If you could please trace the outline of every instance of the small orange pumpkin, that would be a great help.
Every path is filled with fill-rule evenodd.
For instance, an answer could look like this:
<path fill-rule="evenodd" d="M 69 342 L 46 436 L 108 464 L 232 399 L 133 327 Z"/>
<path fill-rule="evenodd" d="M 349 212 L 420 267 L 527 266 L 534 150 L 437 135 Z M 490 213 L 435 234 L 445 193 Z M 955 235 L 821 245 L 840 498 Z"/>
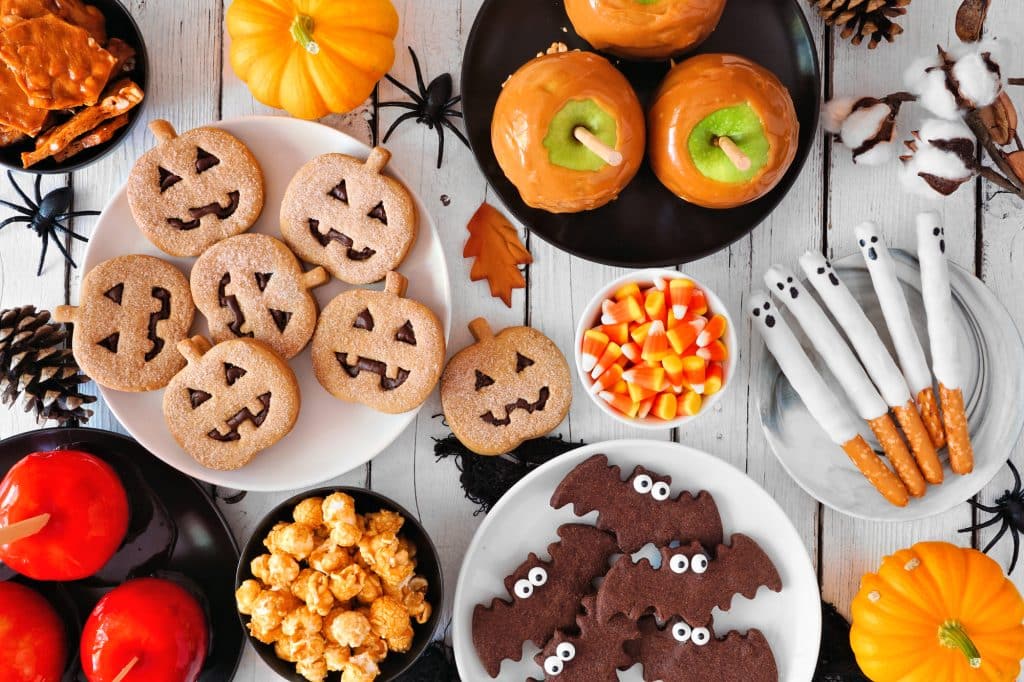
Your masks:
<path fill-rule="evenodd" d="M 348 112 L 360 105 L 369 97 L 375 85 L 394 63 L 394 41 L 400 19 L 390 0 L 234 0 L 226 11 L 226 26 L 231 39 L 230 60 L 236 75 L 247 84 L 256 99 L 267 105 L 284 109 L 292 116 L 307 119 L 319 118 L 330 113 Z"/>
<path fill-rule="evenodd" d="M 1011 682 L 1017 678 L 1024 653 L 1024 600 L 996 562 L 979 551 L 941 542 L 922 542 L 884 558 L 878 572 L 865 574 L 852 605 L 851 644 L 861 670 L 874 682 L 932 682 L 959 681 Z"/>

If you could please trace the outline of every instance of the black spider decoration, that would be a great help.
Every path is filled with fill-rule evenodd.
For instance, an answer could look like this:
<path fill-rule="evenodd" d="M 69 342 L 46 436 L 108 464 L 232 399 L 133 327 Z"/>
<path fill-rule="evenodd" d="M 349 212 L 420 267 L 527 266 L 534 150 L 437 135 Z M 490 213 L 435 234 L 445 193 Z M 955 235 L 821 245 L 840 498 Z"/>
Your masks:
<path fill-rule="evenodd" d="M 1009 530 L 1013 544 L 1013 549 L 1011 561 L 1007 573 L 1012 574 L 1015 568 L 1019 554 L 1020 535 L 1024 530 L 1024 489 L 1019 471 L 1011 461 L 1006 461 L 1014 479 L 1014 485 L 1012 489 L 1006 491 L 996 499 L 994 506 L 985 505 L 973 500 L 967 500 L 977 510 L 994 514 L 988 519 L 958 532 L 971 532 L 992 526 L 1001 521 L 1002 525 L 997 533 L 982 551 L 987 554 Z"/>
<path fill-rule="evenodd" d="M 378 103 L 378 107 L 394 107 L 411 110 L 395 119 L 382 140 L 385 144 L 399 125 L 407 120 L 415 118 L 417 123 L 424 124 L 438 133 L 438 155 L 437 168 L 441 169 L 444 146 L 444 127 L 448 128 L 454 134 L 468 147 L 469 143 L 463 133 L 450 121 L 448 117 L 463 118 L 462 112 L 451 109 L 462 100 L 461 95 L 452 96 L 453 80 L 449 72 L 436 77 L 427 87 L 424 82 L 419 61 L 414 50 L 408 47 L 415 70 L 419 93 L 417 93 L 390 75 L 386 75 L 387 79 L 411 98 L 414 102 L 395 101 Z"/>
<path fill-rule="evenodd" d="M 73 268 L 77 266 L 59 237 L 58 232 L 63 232 L 83 242 L 88 242 L 87 238 L 77 234 L 62 222 L 70 218 L 99 215 L 100 211 L 69 211 L 73 200 L 73 191 L 69 185 L 55 189 L 42 196 L 41 191 L 41 175 L 37 174 L 34 186 L 34 200 L 29 197 L 16 181 L 12 172 L 8 171 L 6 176 L 26 205 L 23 206 L 0 199 L 0 204 L 16 211 L 23 215 L 15 215 L 0 222 L 0 229 L 12 223 L 29 223 L 28 228 L 34 230 L 42 240 L 42 249 L 36 276 L 41 274 L 45 259 L 50 238 Z"/>

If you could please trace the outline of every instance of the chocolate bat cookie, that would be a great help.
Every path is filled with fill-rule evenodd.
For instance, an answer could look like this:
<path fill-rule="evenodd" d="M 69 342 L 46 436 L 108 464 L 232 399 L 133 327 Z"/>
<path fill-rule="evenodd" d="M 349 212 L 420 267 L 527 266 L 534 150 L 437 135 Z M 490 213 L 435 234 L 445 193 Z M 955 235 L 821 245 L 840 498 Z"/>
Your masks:
<path fill-rule="evenodd" d="M 544 680 L 562 682 L 618 682 L 617 671 L 633 666 L 634 658 L 625 648 L 626 643 L 641 636 L 636 621 L 623 616 L 616 616 L 607 623 L 603 623 L 597 618 L 595 600 L 592 595 L 584 598 L 582 605 L 585 611 L 576 618 L 576 635 L 558 631 L 534 660 L 544 669 Z"/>
<path fill-rule="evenodd" d="M 528 640 L 543 648 L 556 630 L 573 628 L 582 598 L 592 592 L 592 580 L 606 572 L 609 558 L 617 549 L 614 537 L 592 526 L 579 524 L 565 524 L 558 528 L 559 541 L 548 545 L 549 560 L 542 560 L 533 553 L 505 580 L 505 586 L 512 598 L 511 602 L 495 598 L 488 607 L 480 604 L 475 607 L 472 624 L 473 642 L 483 666 L 492 677 L 498 676 L 503 659 L 521 659 L 523 643 Z"/>
<path fill-rule="evenodd" d="M 712 678 L 718 682 L 778 682 L 778 672 L 773 653 L 763 634 L 755 628 L 744 635 L 734 630 L 719 640 L 707 627 L 693 628 L 680 618 L 669 620 L 664 629 L 658 628 L 655 618 L 645 617 L 639 621 L 640 638 L 626 643 L 626 649 L 634 659 L 643 665 L 644 679 L 665 682 L 700 682 Z"/>
<path fill-rule="evenodd" d="M 773 563 L 757 543 L 745 535 L 737 534 L 731 537 L 731 546 L 718 545 L 713 560 L 696 541 L 685 547 L 660 548 L 661 564 L 657 569 L 647 558 L 634 563 L 629 555 L 621 556 L 608 572 L 597 594 L 597 609 L 601 622 L 607 622 L 618 613 L 636 619 L 653 611 L 661 622 L 677 615 L 693 627 L 707 627 L 711 621 L 711 612 L 716 606 L 728 611 L 735 593 L 752 599 L 760 587 L 765 586 L 776 592 L 782 589 L 781 579 Z"/>
<path fill-rule="evenodd" d="M 638 465 L 626 481 L 622 480 L 620 467 L 609 464 L 606 455 L 594 455 L 577 466 L 563 479 L 552 496 L 550 504 L 555 509 L 571 504 L 577 516 L 598 510 L 597 527 L 615 534 L 620 549 L 626 553 L 634 553 L 649 541 L 659 546 L 676 541 L 687 542 L 696 541 L 707 548 L 714 548 L 723 541 L 723 528 L 717 507 L 710 493 L 702 491 L 695 496 L 685 491 L 672 498 L 670 489 L 671 477 L 660 475 Z"/>

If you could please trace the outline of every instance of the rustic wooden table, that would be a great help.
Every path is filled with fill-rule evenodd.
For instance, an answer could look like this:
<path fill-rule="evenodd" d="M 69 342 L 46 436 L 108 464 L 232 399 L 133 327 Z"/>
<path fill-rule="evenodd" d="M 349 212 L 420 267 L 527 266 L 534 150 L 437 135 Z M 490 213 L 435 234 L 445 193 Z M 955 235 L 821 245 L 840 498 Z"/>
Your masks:
<path fill-rule="evenodd" d="M 577 314 L 598 288 L 621 271 L 568 256 L 524 232 L 524 238 L 536 261 L 528 270 L 528 289 L 516 292 L 511 310 L 489 296 L 485 283 L 469 283 L 469 263 L 462 258 L 467 221 L 483 200 L 499 203 L 486 184 L 470 152 L 449 137 L 443 169 L 435 169 L 436 138 L 434 132 L 408 124 L 389 142 L 398 168 L 420 194 L 439 227 L 455 291 L 451 348 L 458 349 L 470 342 L 466 322 L 485 314 L 495 327 L 525 323 L 540 328 L 570 354 Z M 744 322 L 740 331 L 740 365 L 728 395 L 693 428 L 653 435 L 708 451 L 744 470 L 782 505 L 803 538 L 818 571 L 823 597 L 847 613 L 861 573 L 874 567 L 883 555 L 921 539 L 938 539 L 981 547 L 991 535 L 970 536 L 956 532 L 974 520 L 967 503 L 942 515 L 916 523 L 888 524 L 858 521 L 825 508 L 803 492 L 785 472 L 767 446 L 748 385 L 758 339 Z M 791 266 L 805 249 L 821 249 L 834 258 L 854 251 L 853 226 L 867 217 L 881 221 L 893 246 L 913 246 L 913 215 L 927 204 L 899 191 L 895 165 L 872 169 L 852 166 L 847 151 L 820 134 L 798 184 L 770 219 L 746 238 L 714 256 L 685 266 L 686 271 L 708 283 L 724 299 L 738 321 L 744 299 L 768 266 L 778 261 Z M 228 0 L 126 0 L 147 38 L 153 71 L 145 116 L 168 118 L 181 130 L 222 118 L 274 113 L 255 102 L 227 64 L 223 15 Z M 447 431 L 433 415 L 440 411 L 435 392 L 412 427 L 374 461 L 336 481 L 376 489 L 418 513 L 442 553 L 450 603 L 462 556 L 480 519 L 463 496 L 454 462 L 434 463 L 433 440 Z M 965 188 L 945 202 L 933 205 L 943 212 L 953 260 L 979 275 L 1006 305 L 1019 326 L 1024 327 L 1024 271 L 1017 265 L 1024 255 L 1021 203 L 983 183 Z M 952 22 L 959 0 L 925 0 L 913 4 L 898 42 L 871 51 L 848 44 L 810 15 L 823 69 L 825 93 L 882 94 L 901 88 L 901 70 L 915 57 L 956 41 Z M 464 44 L 482 0 L 394 0 L 402 19 L 394 74 L 404 82 L 414 82 L 406 47 L 415 46 L 428 77 L 447 71 L 458 76 Z M 32 232 L 14 226 L 0 233 L 0 308 L 31 303 L 45 308 L 76 301 L 82 271 L 66 267 L 52 255 L 41 277 L 34 276 L 39 243 Z M 70 182 L 76 190 L 76 208 L 101 208 L 124 181 L 134 160 L 153 143 L 144 126 L 139 126 L 126 144 L 98 164 L 74 175 L 46 178 L 43 189 Z M 653 437 L 616 424 L 580 395 L 559 432 L 568 438 L 590 442 L 620 437 Z M 241 543 L 266 509 L 292 493 L 252 493 L 236 505 L 219 503 Z M 369 106 L 347 116 L 332 116 L 323 121 L 367 142 L 375 121 L 383 132 L 398 113 Z M 987 23 L 993 35 L 1012 38 L 1024 31 L 1024 16 L 1017 1 L 995 0 Z M 0 434 L 5 436 L 36 427 L 31 417 L 0 410 Z M 272 675 L 248 649 L 236 680 L 267 680 Z M 1024 75 L 1024 51 L 1003 50 L 1003 74 Z M 90 426 L 123 431 L 101 402 Z M 1012 483 L 1006 469 L 981 495 L 988 501 Z M 92 218 L 74 221 L 75 230 L 89 236 L 95 223 Z M 380 98 L 393 99 L 400 93 L 384 82 Z M 1009 555 L 1005 546 L 992 553 L 1005 564 Z M 85 249 L 72 243 L 74 256 L 81 261 Z M 1024 568 L 1014 578 L 1024 586 Z"/>

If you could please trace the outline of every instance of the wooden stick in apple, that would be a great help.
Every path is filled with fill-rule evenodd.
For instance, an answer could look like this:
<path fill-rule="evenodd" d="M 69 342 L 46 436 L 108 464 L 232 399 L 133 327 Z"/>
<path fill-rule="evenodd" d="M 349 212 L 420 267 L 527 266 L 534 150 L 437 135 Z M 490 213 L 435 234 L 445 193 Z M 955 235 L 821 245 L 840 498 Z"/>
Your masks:
<path fill-rule="evenodd" d="M 573 131 L 573 137 L 608 164 L 614 167 L 620 166 L 623 162 L 624 158 L 622 154 L 605 143 L 584 126 L 576 126 Z"/>
<path fill-rule="evenodd" d="M 47 513 L 43 513 L 9 525 L 0 529 L 0 545 L 6 545 L 31 536 L 41 531 L 49 521 L 51 515 Z"/>
<path fill-rule="evenodd" d="M 752 162 L 749 156 L 747 156 L 731 138 L 727 136 L 719 136 L 714 139 L 713 143 L 719 147 L 736 169 L 742 172 L 746 172 L 751 168 Z"/>
<path fill-rule="evenodd" d="M 113 682 L 122 682 L 125 678 L 137 664 L 139 661 L 139 656 L 134 656 L 122 669 L 112 681 Z"/>

